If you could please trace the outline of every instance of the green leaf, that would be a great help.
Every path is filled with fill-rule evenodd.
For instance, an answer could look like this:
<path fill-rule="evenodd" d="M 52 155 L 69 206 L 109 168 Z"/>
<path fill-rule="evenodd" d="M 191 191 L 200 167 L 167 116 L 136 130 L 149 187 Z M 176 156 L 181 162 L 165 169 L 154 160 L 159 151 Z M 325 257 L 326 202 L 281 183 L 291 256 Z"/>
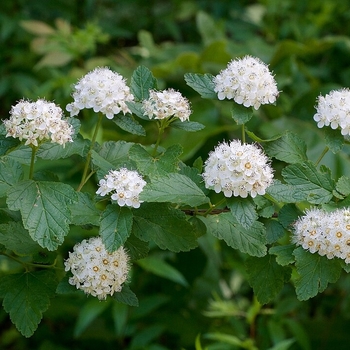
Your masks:
<path fill-rule="evenodd" d="M 306 145 L 304 141 L 295 134 L 290 132 L 289 131 L 276 140 L 267 143 L 264 148 L 266 153 L 270 156 L 287 163 L 301 163 L 307 159 L 306 150 Z"/>
<path fill-rule="evenodd" d="M 341 194 L 344 196 L 349 196 L 350 194 L 350 178 L 346 176 L 343 176 L 337 181 L 336 186 L 336 190 Z"/>
<path fill-rule="evenodd" d="M 87 193 L 77 192 L 77 201 L 70 205 L 69 207 L 71 214 L 71 223 L 75 225 L 86 225 L 91 224 L 89 225 L 99 226 L 100 217 L 101 211 L 96 208 L 95 204 L 92 200 L 90 194 Z"/>
<path fill-rule="evenodd" d="M 167 175 L 167 173 L 172 173 L 177 171 L 179 162 L 180 162 L 179 157 L 182 153 L 182 147 L 179 145 L 174 145 L 170 147 L 164 152 L 160 154 L 153 158 L 140 144 L 136 144 L 130 148 L 129 155 L 130 159 L 134 161 L 137 165 L 138 170 L 143 174 L 151 177 L 156 176 Z"/>
<path fill-rule="evenodd" d="M 83 306 L 80 310 L 76 324 L 74 330 L 74 336 L 77 337 L 81 335 L 86 329 L 102 312 L 106 310 L 110 303 L 107 301 L 102 302 L 96 298 L 88 300 Z"/>
<path fill-rule="evenodd" d="M 197 241 L 193 226 L 186 220 L 186 215 L 180 210 L 176 209 L 165 203 L 144 203 L 141 207 L 133 212 L 134 214 L 134 221 L 132 231 L 135 236 L 142 240 L 147 242 L 152 240 L 162 249 L 167 249 L 174 252 L 189 251 L 197 246 Z"/>
<path fill-rule="evenodd" d="M 4 135 L 0 135 L 0 156 L 2 156 L 7 153 L 10 149 L 15 147 L 19 145 L 20 143 L 20 142 L 17 138 L 7 137 Z"/>
<path fill-rule="evenodd" d="M 248 228 L 252 226 L 254 222 L 258 219 L 258 216 L 253 201 L 247 198 L 234 197 L 236 198 L 231 198 L 227 199 L 227 206 L 230 210 L 232 214 L 240 225 L 242 225 L 244 228 Z"/>
<path fill-rule="evenodd" d="M 249 255 L 261 257 L 265 255 L 267 251 L 265 244 L 266 244 L 266 235 L 265 228 L 262 223 L 255 221 L 248 230 L 238 223 L 231 213 L 222 213 L 217 215 L 211 215 L 205 218 L 201 218 L 206 225 L 209 233 L 220 239 L 222 239 L 231 247 Z"/>
<path fill-rule="evenodd" d="M 136 295 L 133 293 L 128 285 L 124 285 L 121 291 L 116 293 L 114 293 L 113 298 L 119 302 L 130 306 L 138 307 L 139 305 L 138 299 Z"/>
<path fill-rule="evenodd" d="M 296 191 L 295 187 L 293 185 L 289 184 L 284 184 L 279 181 L 280 180 L 275 179 L 272 184 L 267 188 L 266 192 L 276 200 L 280 202 L 288 203 L 295 203 L 300 202 L 305 200 L 305 198 L 306 194 L 304 192 Z"/>
<path fill-rule="evenodd" d="M 294 223 L 302 213 L 295 205 L 291 203 L 292 204 L 287 204 L 283 206 L 280 210 L 278 215 L 278 219 L 279 221 L 286 230 L 291 230 Z"/>
<path fill-rule="evenodd" d="M 123 141 L 109 141 L 104 143 L 103 142 L 101 149 L 97 152 L 92 150 L 92 163 L 97 167 L 101 169 L 104 174 L 108 173 L 111 169 L 116 169 L 127 166 L 130 162 L 128 153 L 130 149 L 135 143 L 131 143 Z"/>
<path fill-rule="evenodd" d="M 183 286 L 187 287 L 188 283 L 184 277 L 180 272 L 165 261 L 160 257 L 153 255 L 138 261 L 138 265 L 140 265 L 143 269 L 152 273 L 156 275 L 170 280 Z"/>
<path fill-rule="evenodd" d="M 233 102 L 231 112 L 232 117 L 238 125 L 242 125 L 246 123 L 251 119 L 253 115 L 253 111 L 252 107 L 246 107 L 240 104 Z"/>
<path fill-rule="evenodd" d="M 147 256 L 149 251 L 149 247 L 148 243 L 143 241 L 131 234 L 128 238 L 124 245 L 127 251 L 129 256 L 132 261 L 136 260 L 141 259 Z"/>
<path fill-rule="evenodd" d="M 285 232 L 284 228 L 283 227 L 278 221 L 271 219 L 272 220 L 268 220 L 265 225 L 266 229 L 266 233 L 267 241 L 268 244 L 271 244 L 277 241 L 282 237 L 284 236 Z"/>
<path fill-rule="evenodd" d="M 31 255 L 43 249 L 29 236 L 28 231 L 24 229 L 21 223 L 17 222 L 10 222 L 7 224 L 0 224 L 0 244 L 2 244 L 8 249 L 14 252 L 18 255 Z"/>
<path fill-rule="evenodd" d="M 276 255 L 276 261 L 279 265 L 284 266 L 294 263 L 295 259 L 293 252 L 295 248 L 295 244 L 291 244 L 289 245 L 275 246 L 270 248 L 269 251 L 270 254 Z"/>
<path fill-rule="evenodd" d="M 291 276 L 291 269 L 277 264 L 274 257 L 270 255 L 267 255 L 263 257 L 251 257 L 246 260 L 246 265 L 248 276 L 248 281 L 254 290 L 254 294 L 262 305 L 272 301 L 282 289 L 285 283 L 288 282 Z"/>
<path fill-rule="evenodd" d="M 168 202 L 185 205 L 196 206 L 209 202 L 209 200 L 198 186 L 188 177 L 184 175 L 175 173 L 171 173 L 166 176 L 162 176 L 152 179 L 152 182 L 146 185 L 140 195 L 140 199 L 147 202 Z"/>
<path fill-rule="evenodd" d="M 333 153 L 337 153 L 343 148 L 345 141 L 344 136 L 340 133 L 338 129 L 332 129 L 328 127 L 329 128 L 324 128 L 324 133 L 325 137 L 324 140 L 326 145 Z"/>
<path fill-rule="evenodd" d="M 149 98 L 149 90 L 155 89 L 157 85 L 157 81 L 154 77 L 152 73 L 147 67 L 143 66 L 139 66 L 133 73 L 131 79 L 131 92 L 138 101 L 141 101 Z"/>
<path fill-rule="evenodd" d="M 142 136 L 146 136 L 146 132 L 142 125 L 135 120 L 132 116 L 128 115 L 123 115 L 121 114 L 112 120 L 117 125 L 122 129 L 132 134 Z"/>
<path fill-rule="evenodd" d="M 28 146 L 23 145 L 19 145 L 18 147 L 9 153 L 8 152 L 7 157 L 12 159 L 16 161 L 21 164 L 30 165 L 31 161 L 32 149 Z"/>
<path fill-rule="evenodd" d="M 214 77 L 213 75 L 209 74 L 203 74 L 205 75 L 200 74 L 186 73 L 184 76 L 187 85 L 194 89 L 194 90 L 200 94 L 202 98 L 215 99 L 217 99 L 217 95 L 214 90 L 215 85 L 213 81 Z"/>
<path fill-rule="evenodd" d="M 6 196 L 5 195 L 8 189 L 22 179 L 23 175 L 23 170 L 21 164 L 20 164 L 14 160 L 8 157 L 1 157 L 0 160 L 0 197 Z"/>
<path fill-rule="evenodd" d="M 320 256 L 318 253 L 312 254 L 301 247 L 299 247 L 293 251 L 296 261 L 295 265 L 299 276 L 295 283 L 297 298 L 302 301 L 311 298 L 324 291 L 327 287 L 329 283 L 335 283 L 339 278 L 342 270 L 340 262 L 336 259 L 329 259 L 325 256 Z"/>
<path fill-rule="evenodd" d="M 197 122 L 190 121 L 186 121 L 182 122 L 181 120 L 175 120 L 169 125 L 172 127 L 190 132 L 195 132 L 201 130 L 205 128 L 205 125 L 202 124 Z"/>
<path fill-rule="evenodd" d="M 132 114 L 133 114 L 144 120 L 150 121 L 151 119 L 146 115 L 144 115 L 144 111 L 141 102 L 129 101 L 124 102 L 126 103 L 128 107 Z"/>
<path fill-rule="evenodd" d="M 43 182 L 28 180 L 19 183 L 8 191 L 7 203 L 10 210 L 20 210 L 22 217 L 24 227 L 29 230 L 29 233 L 33 240 L 37 241 L 41 246 L 50 250 L 56 250 L 59 245 L 63 243 L 64 237 L 68 234 L 71 214 L 68 206 L 77 199 L 75 191 L 68 185 L 62 183 L 50 182 Z"/>
<path fill-rule="evenodd" d="M 74 140 L 74 142 L 69 142 L 65 144 L 65 147 L 56 143 L 47 142 L 41 145 L 37 152 L 37 157 L 44 159 L 54 160 L 58 159 L 67 158 L 75 154 L 79 155 L 82 157 L 86 156 L 88 152 L 90 144 L 90 141 L 85 139 L 79 134 Z"/>
<path fill-rule="evenodd" d="M 6 312 L 9 313 L 11 320 L 23 336 L 30 337 L 37 328 L 42 318 L 42 314 L 48 309 L 50 302 L 50 298 L 54 296 L 57 283 L 54 272 L 46 270 L 28 272 L 3 276 L 0 280 L 0 295 L 3 299 L 3 306 Z"/>
<path fill-rule="evenodd" d="M 288 166 L 282 170 L 282 175 L 286 182 L 292 185 L 295 191 L 301 193 L 304 199 L 313 204 L 327 203 L 331 200 L 334 187 L 334 183 L 328 171 L 319 172 L 316 168 L 310 161 L 306 161 L 301 164 L 293 164 Z"/>
<path fill-rule="evenodd" d="M 104 244 L 108 252 L 113 252 L 123 245 L 131 233 L 132 226 L 133 220 L 133 215 L 131 211 L 128 207 L 121 207 L 115 204 L 109 204 L 103 212 L 101 216 L 100 229 L 100 235 Z"/>

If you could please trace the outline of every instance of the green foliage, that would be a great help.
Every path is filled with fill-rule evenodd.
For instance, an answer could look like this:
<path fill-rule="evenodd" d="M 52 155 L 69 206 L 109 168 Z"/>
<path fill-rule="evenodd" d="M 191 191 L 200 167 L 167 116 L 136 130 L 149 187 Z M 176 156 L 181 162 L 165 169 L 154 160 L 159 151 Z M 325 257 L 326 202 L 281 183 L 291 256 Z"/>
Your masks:
<path fill-rule="evenodd" d="M 316 98 L 334 89 L 350 86 L 348 4 L 317 0 L 303 4 L 294 1 L 218 2 L 195 1 L 145 2 L 82 1 L 79 6 L 66 0 L 26 2 L 17 0 L 0 5 L 0 41 L 2 48 L 0 94 L 2 119 L 7 118 L 12 104 L 21 99 L 46 98 L 64 106 L 71 101 L 72 86 L 81 76 L 98 66 L 108 66 L 125 76 L 135 100 L 127 103 L 131 113 L 117 115 L 112 121 L 104 119 L 96 134 L 93 110 L 83 110 L 77 118 L 67 118 L 75 130 L 73 141 L 64 146 L 42 141 L 35 151 L 22 141 L 6 136 L 4 125 L 0 127 L 0 294 L 2 302 L 0 347 L 24 349 L 118 348 L 125 349 L 277 349 L 345 349 L 349 315 L 349 266 L 342 260 L 319 255 L 296 246 L 293 239 L 294 223 L 307 208 L 319 207 L 329 211 L 349 206 L 350 182 L 349 139 L 330 127 L 318 130 L 313 119 Z M 249 198 L 227 197 L 205 188 L 201 174 L 208 154 L 217 143 L 246 137 L 260 146 L 271 159 L 275 179 L 265 195 Z M 101 236 L 106 247 L 111 252 L 123 245 L 130 256 L 131 272 L 121 291 L 101 302 L 88 297 L 69 284 L 70 272 L 64 271 L 64 262 L 75 243 L 96 235 Z M 214 78 L 230 60 L 247 54 L 259 57 L 268 64 L 276 79 L 280 95 L 275 106 L 265 105 L 256 110 L 235 103 L 219 101 L 214 90 Z M 96 194 L 97 184 L 110 170 L 122 167 L 138 171 L 147 183 L 140 197 L 141 208 L 127 208 Z M 170 87 L 178 90 L 191 101 L 191 121 L 169 120 L 167 125 L 143 115 L 142 101 L 148 98 L 150 90 L 161 90 Z"/>

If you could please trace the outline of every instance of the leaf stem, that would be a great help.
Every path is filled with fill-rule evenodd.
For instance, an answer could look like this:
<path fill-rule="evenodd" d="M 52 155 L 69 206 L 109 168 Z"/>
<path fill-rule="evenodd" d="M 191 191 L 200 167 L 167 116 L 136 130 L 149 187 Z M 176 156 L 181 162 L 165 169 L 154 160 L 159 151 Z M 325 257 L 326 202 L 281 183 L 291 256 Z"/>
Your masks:
<path fill-rule="evenodd" d="M 246 141 L 245 125 L 246 124 L 242 124 L 242 143 L 245 143 Z"/>
<path fill-rule="evenodd" d="M 220 205 L 226 201 L 226 198 L 222 198 L 220 201 L 215 204 L 213 204 L 209 203 L 209 208 L 201 215 L 204 216 L 205 216 L 209 214 Z"/>
<path fill-rule="evenodd" d="M 315 161 L 315 166 L 318 166 L 321 161 L 326 154 L 329 150 L 329 148 L 327 145 L 322 152 L 320 156 L 316 162 Z"/>
<path fill-rule="evenodd" d="M 29 179 L 31 179 L 33 178 L 34 170 L 35 156 L 37 151 L 39 147 L 38 146 L 30 145 L 30 146 L 32 150 L 31 156 L 31 160 L 29 174 Z"/>
<path fill-rule="evenodd" d="M 88 180 L 92 175 L 91 172 L 89 175 L 88 172 L 89 168 L 91 159 L 92 151 L 94 147 L 99 129 L 102 123 L 103 115 L 101 112 L 99 115 L 98 113 L 98 120 L 96 124 L 93 136 L 91 142 L 90 146 L 85 165 L 82 177 L 80 184 L 77 189 L 77 192 L 80 192 L 82 188 Z"/>
<path fill-rule="evenodd" d="M 55 258 L 55 261 L 51 264 L 50 265 L 40 264 L 28 262 L 25 262 L 15 257 L 3 252 L 0 253 L 0 254 L 24 266 L 24 267 L 28 272 L 28 267 L 37 267 L 51 269 L 51 268 L 58 269 L 62 269 L 57 267 L 56 266 L 57 261 Z"/>

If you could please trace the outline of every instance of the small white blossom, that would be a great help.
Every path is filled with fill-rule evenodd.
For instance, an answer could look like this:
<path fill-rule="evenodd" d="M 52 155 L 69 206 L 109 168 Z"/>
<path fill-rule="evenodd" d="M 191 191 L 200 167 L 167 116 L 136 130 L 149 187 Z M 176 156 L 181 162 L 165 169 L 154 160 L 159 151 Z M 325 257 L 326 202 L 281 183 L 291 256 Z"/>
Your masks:
<path fill-rule="evenodd" d="M 106 195 L 111 194 L 111 200 L 117 202 L 119 206 L 126 206 L 135 208 L 139 208 L 142 201 L 140 201 L 139 196 L 143 189 L 146 183 L 138 172 L 136 171 L 129 170 L 125 168 L 122 168 L 118 170 L 111 170 L 104 178 L 99 181 L 99 188 L 96 193 L 102 196 Z"/>
<path fill-rule="evenodd" d="M 70 270 L 73 276 L 69 278 L 69 283 L 77 288 L 82 290 L 87 294 L 98 297 L 98 299 L 102 300 L 106 299 L 107 295 L 112 295 L 116 292 L 120 292 L 123 284 L 126 281 L 130 267 L 129 262 L 129 257 L 124 248 L 122 247 L 111 253 L 107 251 L 100 237 L 93 237 L 88 240 L 84 240 L 73 247 L 73 252 L 69 252 L 69 258 L 64 262 L 66 271 Z"/>
<path fill-rule="evenodd" d="M 222 70 L 218 75 L 214 77 L 214 90 L 218 95 L 218 100 L 229 99 L 233 99 L 237 104 L 242 104 L 246 107 L 253 106 L 256 110 L 263 104 L 274 104 L 279 94 L 276 82 L 267 65 L 259 59 L 251 56 L 246 56 L 241 59 L 232 60 L 228 65 L 226 69 Z"/>
<path fill-rule="evenodd" d="M 49 140 L 54 143 L 57 143 L 64 146 L 68 142 L 73 142 L 72 137 L 74 130 L 72 126 L 63 118 L 63 112 L 61 108 L 54 103 L 41 99 L 40 99 L 34 102 L 23 100 L 19 101 L 16 105 L 12 106 L 9 119 L 3 121 L 7 132 L 6 137 L 10 136 L 24 140 L 26 145 L 31 145 L 38 146 L 38 141 L 45 140 Z"/>
<path fill-rule="evenodd" d="M 144 115 L 147 116 L 151 119 L 163 119 L 168 118 L 173 116 L 179 118 L 182 122 L 189 120 L 191 112 L 189 101 L 178 92 L 173 89 L 169 89 L 167 90 L 159 91 L 151 90 L 150 95 L 148 99 L 143 101 L 142 106 L 144 111 Z"/>
<path fill-rule="evenodd" d="M 322 256 L 326 256 L 330 259 L 337 257 L 344 260 L 346 264 L 350 263 L 350 210 L 346 208 L 334 211 L 329 213 L 323 210 L 314 208 L 309 210 L 302 216 L 298 219 L 294 225 L 294 229 L 293 242 L 301 246 L 312 253 L 317 253 Z"/>
<path fill-rule="evenodd" d="M 345 89 L 334 90 L 324 96 L 319 96 L 317 102 L 317 106 L 315 107 L 317 111 L 313 118 L 317 122 L 317 126 L 321 128 L 325 126 L 329 126 L 333 129 L 337 129 L 339 126 L 342 135 L 350 135 L 350 89 Z"/>
<path fill-rule="evenodd" d="M 129 88 L 126 84 L 125 79 L 119 74 L 110 70 L 109 68 L 105 67 L 101 68 L 97 68 L 83 76 L 74 87 L 73 96 L 74 102 L 67 105 L 66 109 L 69 111 L 71 116 L 77 115 L 81 109 L 92 109 L 96 112 L 102 112 L 108 119 L 112 119 L 115 115 L 121 112 L 124 114 L 131 113 L 125 102 L 131 101 L 135 98 L 131 93 Z"/>
<path fill-rule="evenodd" d="M 207 188 L 215 190 L 216 193 L 223 192 L 226 197 L 239 196 L 244 198 L 249 195 L 254 198 L 257 194 L 261 195 L 265 194 L 266 188 L 270 186 L 273 180 L 273 171 L 266 156 L 261 149 L 254 145 L 248 144 L 243 144 L 238 140 L 232 140 L 230 144 L 224 143 L 219 144 L 209 155 L 209 157 L 206 161 L 203 176 Z"/>

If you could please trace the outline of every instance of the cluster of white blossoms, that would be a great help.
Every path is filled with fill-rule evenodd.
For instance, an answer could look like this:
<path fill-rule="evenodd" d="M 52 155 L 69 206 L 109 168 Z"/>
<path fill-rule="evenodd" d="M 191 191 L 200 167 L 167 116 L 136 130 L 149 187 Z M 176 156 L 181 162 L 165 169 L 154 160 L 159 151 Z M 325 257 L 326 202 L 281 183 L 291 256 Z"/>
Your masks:
<path fill-rule="evenodd" d="M 136 171 L 129 170 L 125 168 L 122 168 L 118 170 L 111 170 L 104 178 L 99 181 L 99 187 L 96 193 L 102 196 L 112 194 L 111 197 L 112 201 L 116 201 L 119 206 L 127 206 L 135 208 L 139 208 L 142 202 L 139 198 L 139 194 L 142 192 L 143 188 L 146 184 L 141 175 Z"/>
<path fill-rule="evenodd" d="M 102 112 L 108 119 L 112 119 L 115 115 L 121 112 L 124 114 L 131 112 L 125 102 L 133 101 L 134 97 L 131 93 L 129 88 L 126 84 L 125 79 L 119 74 L 110 70 L 109 68 L 105 67 L 101 68 L 97 68 L 83 76 L 74 87 L 73 95 L 74 101 L 66 106 L 67 111 L 73 116 L 78 114 L 81 109 L 92 109 L 96 112 Z"/>
<path fill-rule="evenodd" d="M 25 145 L 31 145 L 38 146 L 38 141 L 45 140 L 49 140 L 54 143 L 57 143 L 64 146 L 68 142 L 72 142 L 72 137 L 74 130 L 72 126 L 63 118 L 63 112 L 61 108 L 54 103 L 41 99 L 40 99 L 34 102 L 23 100 L 19 101 L 16 105 L 12 106 L 9 119 L 3 121 L 5 127 L 7 132 L 6 137 L 11 136 L 20 140 L 25 140 Z"/>
<path fill-rule="evenodd" d="M 314 208 L 307 211 L 304 216 L 299 218 L 294 225 L 294 229 L 293 242 L 301 246 L 312 253 L 316 252 L 322 256 L 326 255 L 330 259 L 337 257 L 343 259 L 347 264 L 350 263 L 350 210 L 346 208 L 337 210 L 332 212 L 327 212 L 320 209 Z"/>
<path fill-rule="evenodd" d="M 275 102 L 279 94 L 276 82 L 267 65 L 259 59 L 248 55 L 240 59 L 233 60 L 228 64 L 227 68 L 221 71 L 218 75 L 214 77 L 214 90 L 217 94 L 219 100 L 228 99 L 233 99 L 237 104 L 242 104 L 246 107 L 253 106 L 256 110 L 263 104 L 271 104 Z"/>
<path fill-rule="evenodd" d="M 143 101 L 142 105 L 145 117 L 146 115 L 151 119 L 163 119 L 168 118 L 173 116 L 179 118 L 183 122 L 188 120 L 191 113 L 190 105 L 189 101 L 178 92 L 173 89 L 166 89 L 168 90 L 159 91 L 151 90 L 150 95 L 148 99 Z"/>
<path fill-rule="evenodd" d="M 97 297 L 101 300 L 106 299 L 107 295 L 112 295 L 116 292 L 120 292 L 123 284 L 126 281 L 130 267 L 129 262 L 129 257 L 124 248 L 122 247 L 111 253 L 107 251 L 100 237 L 93 237 L 88 240 L 84 240 L 73 247 L 73 252 L 69 252 L 69 258 L 64 262 L 66 271 L 70 270 L 73 276 L 69 278 L 69 283 L 77 288 L 82 290 L 87 294 Z"/>
<path fill-rule="evenodd" d="M 216 193 L 223 192 L 226 197 L 237 196 L 245 198 L 249 195 L 254 198 L 257 194 L 264 195 L 267 188 L 272 184 L 273 178 L 273 170 L 270 165 L 269 160 L 258 146 L 251 144 L 243 144 L 238 140 L 232 140 L 230 144 L 224 143 L 219 144 L 210 154 L 205 163 L 203 176 L 206 188 L 214 189 Z"/>
<path fill-rule="evenodd" d="M 329 126 L 333 129 L 340 127 L 342 135 L 350 135 L 350 89 L 343 88 L 345 89 L 334 90 L 324 96 L 319 96 L 317 102 L 317 106 L 315 107 L 317 111 L 313 118 L 317 123 L 317 125 L 320 129 L 324 126 Z"/>

